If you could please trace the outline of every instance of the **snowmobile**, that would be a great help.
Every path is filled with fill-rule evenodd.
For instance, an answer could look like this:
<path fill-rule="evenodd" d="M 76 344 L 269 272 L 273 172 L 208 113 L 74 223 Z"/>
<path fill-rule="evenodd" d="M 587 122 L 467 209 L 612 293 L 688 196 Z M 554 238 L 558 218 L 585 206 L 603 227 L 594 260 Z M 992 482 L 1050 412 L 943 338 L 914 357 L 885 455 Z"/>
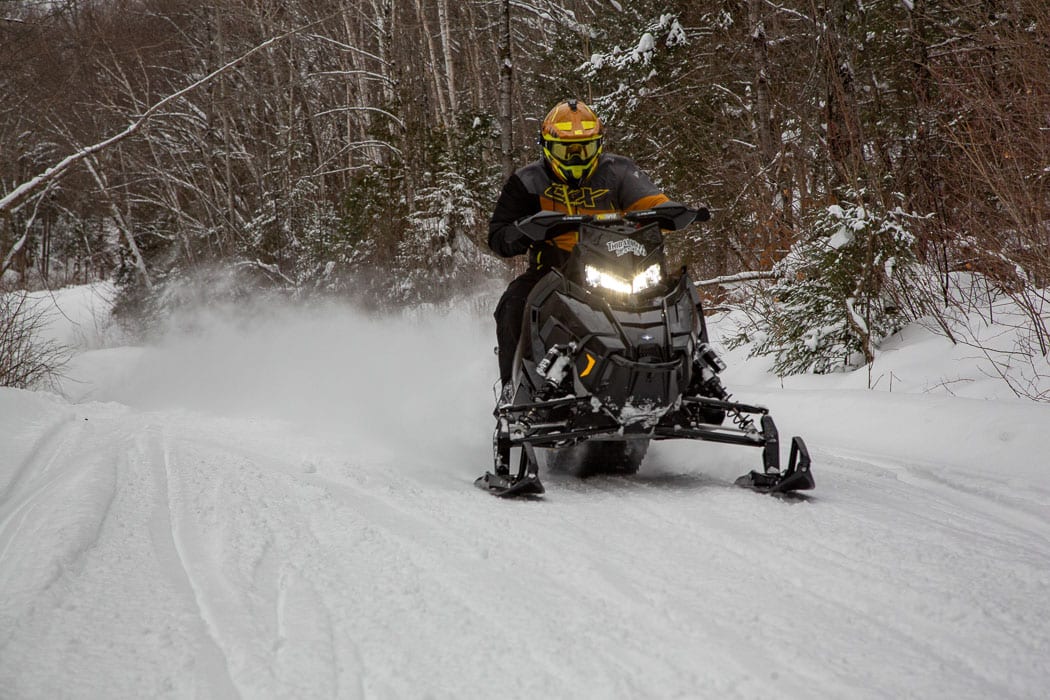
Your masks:
<path fill-rule="evenodd" d="M 538 497 L 546 491 L 539 478 L 538 448 L 547 450 L 547 469 L 564 468 L 582 477 L 597 473 L 635 474 L 652 440 L 691 439 L 761 448 L 762 468 L 737 479 L 735 484 L 764 493 L 780 494 L 814 488 L 808 449 L 801 437 L 792 437 L 788 467 L 781 471 L 779 434 L 767 408 L 734 401 L 717 376 L 727 367 L 709 343 L 700 297 L 685 268 L 672 275 L 668 272 L 662 230 L 676 230 L 710 218 L 709 211 L 669 202 L 645 211 L 586 215 L 540 212 L 515 224 L 531 239 L 539 242 L 569 231 L 578 231 L 578 244 L 562 267 L 553 269 L 535 285 L 527 300 L 520 341 L 515 353 L 513 378 L 497 401 L 493 470 L 476 479 L 475 486 L 502 497 Z M 511 472 L 511 450 L 521 448 L 516 474 Z"/>

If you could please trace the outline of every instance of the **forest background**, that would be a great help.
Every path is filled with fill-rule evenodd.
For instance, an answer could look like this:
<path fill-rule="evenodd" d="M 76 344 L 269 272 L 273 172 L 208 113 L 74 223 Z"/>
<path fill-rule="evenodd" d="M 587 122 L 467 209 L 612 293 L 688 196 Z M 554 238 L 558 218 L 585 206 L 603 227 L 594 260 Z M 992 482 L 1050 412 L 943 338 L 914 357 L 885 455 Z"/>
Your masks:
<path fill-rule="evenodd" d="M 924 318 L 953 338 L 952 313 L 1006 295 L 1021 309 L 1018 354 L 1045 360 L 1050 352 L 1047 287 L 1050 273 L 1050 7 L 1041 0 L 591 0 L 232 0 L 215 4 L 180 0 L 0 1 L 0 267 L 4 289 L 30 289 L 116 278 L 122 290 L 117 312 L 139 326 L 196 296 L 236 299 L 264 288 L 301 297 L 336 294 L 378 307 L 441 302 L 517 269 L 489 253 L 485 244 L 488 216 L 507 173 L 537 157 L 537 127 L 548 108 L 569 96 L 591 103 L 608 124 L 606 149 L 633 157 L 674 200 L 710 207 L 712 223 L 669 238 L 674 265 L 688 265 L 710 304 L 746 304 L 751 321 L 735 338 L 775 357 L 778 372 L 828 371 L 871 361 L 880 340 L 912 319 Z"/>

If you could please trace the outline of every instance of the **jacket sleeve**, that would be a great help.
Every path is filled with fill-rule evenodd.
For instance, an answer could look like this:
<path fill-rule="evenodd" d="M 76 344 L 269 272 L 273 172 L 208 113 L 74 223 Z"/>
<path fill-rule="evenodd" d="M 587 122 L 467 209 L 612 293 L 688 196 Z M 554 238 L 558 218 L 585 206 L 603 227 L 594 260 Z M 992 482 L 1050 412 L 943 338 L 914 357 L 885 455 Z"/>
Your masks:
<path fill-rule="evenodd" d="M 527 238 L 514 226 L 514 222 L 537 212 L 541 209 L 538 195 L 529 193 L 519 176 L 515 173 L 506 182 L 498 199 L 489 224 L 488 246 L 501 257 L 511 257 L 525 253 L 532 242 Z"/>
<path fill-rule="evenodd" d="M 625 211 L 637 211 L 651 208 L 659 204 L 669 201 L 669 199 L 633 161 L 628 161 L 628 167 L 624 176 L 621 181 L 620 192 L 620 201 L 626 203 Z"/>

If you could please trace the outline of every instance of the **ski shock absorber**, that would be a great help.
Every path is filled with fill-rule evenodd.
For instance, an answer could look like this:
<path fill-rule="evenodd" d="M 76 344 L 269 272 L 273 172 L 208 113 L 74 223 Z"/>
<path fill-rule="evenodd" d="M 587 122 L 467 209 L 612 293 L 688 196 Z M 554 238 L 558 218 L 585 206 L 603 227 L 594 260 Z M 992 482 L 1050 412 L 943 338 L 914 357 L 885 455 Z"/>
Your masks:
<path fill-rule="evenodd" d="M 535 393 L 533 400 L 539 402 L 545 402 L 555 397 L 567 375 L 577 346 L 573 342 L 566 345 L 556 345 L 550 348 L 542 360 L 536 365 L 536 372 L 545 379 L 544 383 Z M 527 427 L 533 424 L 544 412 L 535 406 L 520 420 L 521 424 Z"/>
<path fill-rule="evenodd" d="M 742 430 L 747 431 L 751 431 L 756 429 L 753 421 L 750 416 L 744 415 L 739 409 L 734 406 L 729 409 L 729 414 L 731 419 L 736 426 Z M 725 390 L 720 381 L 715 378 L 721 388 L 724 398 L 720 399 L 730 403 L 733 395 Z"/>
<path fill-rule="evenodd" d="M 707 393 L 712 397 L 731 404 L 732 395 L 724 387 L 717 375 L 727 367 L 725 363 L 708 343 L 702 343 L 697 347 L 695 355 L 701 372 L 701 383 Z M 734 406 L 728 409 L 730 418 L 737 427 L 745 431 L 755 430 L 754 422 L 750 417 L 743 414 L 739 409 Z"/>
<path fill-rule="evenodd" d="M 576 349 L 576 344 L 573 342 L 566 345 L 556 345 L 551 348 L 536 367 L 536 372 L 546 380 L 544 384 L 539 390 L 537 398 L 544 400 L 551 398 L 552 394 L 560 387 L 566 376 Z"/>
<path fill-rule="evenodd" d="M 714 376 L 726 369 L 726 365 L 713 349 L 708 343 L 701 343 L 696 350 L 696 358 L 700 361 L 701 367 L 705 367 L 709 369 Z"/>

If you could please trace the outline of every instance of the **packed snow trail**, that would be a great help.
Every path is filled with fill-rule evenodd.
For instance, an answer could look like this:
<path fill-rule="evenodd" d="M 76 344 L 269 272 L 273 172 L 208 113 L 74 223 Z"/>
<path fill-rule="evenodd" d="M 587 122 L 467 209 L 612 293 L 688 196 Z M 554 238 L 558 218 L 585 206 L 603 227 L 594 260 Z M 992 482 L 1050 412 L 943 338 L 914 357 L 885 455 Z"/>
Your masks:
<path fill-rule="evenodd" d="M 785 435 L 802 434 L 811 442 L 818 487 L 809 499 L 781 500 L 733 488 L 732 478 L 758 465 L 758 450 L 687 442 L 654 444 L 638 477 L 581 479 L 544 472 L 548 495 L 541 502 L 505 502 L 471 487 L 490 459 L 487 336 L 473 321 L 392 325 L 343 319 L 349 330 L 319 317 L 282 332 L 221 327 L 153 351 L 101 351 L 80 358 L 79 404 L 43 394 L 0 389 L 0 687 L 5 698 L 102 697 L 310 698 L 465 697 L 858 697 L 1037 698 L 1049 687 L 1050 491 L 1028 479 L 1041 448 L 1026 423 L 1050 425 L 1045 406 L 868 393 L 734 389 L 771 406 Z M 998 429 L 998 465 L 965 448 L 975 425 L 1001 422 L 1017 432 Z M 906 422 L 934 407 L 941 416 L 913 439 Z M 428 354 L 409 344 L 425 337 Z"/>

